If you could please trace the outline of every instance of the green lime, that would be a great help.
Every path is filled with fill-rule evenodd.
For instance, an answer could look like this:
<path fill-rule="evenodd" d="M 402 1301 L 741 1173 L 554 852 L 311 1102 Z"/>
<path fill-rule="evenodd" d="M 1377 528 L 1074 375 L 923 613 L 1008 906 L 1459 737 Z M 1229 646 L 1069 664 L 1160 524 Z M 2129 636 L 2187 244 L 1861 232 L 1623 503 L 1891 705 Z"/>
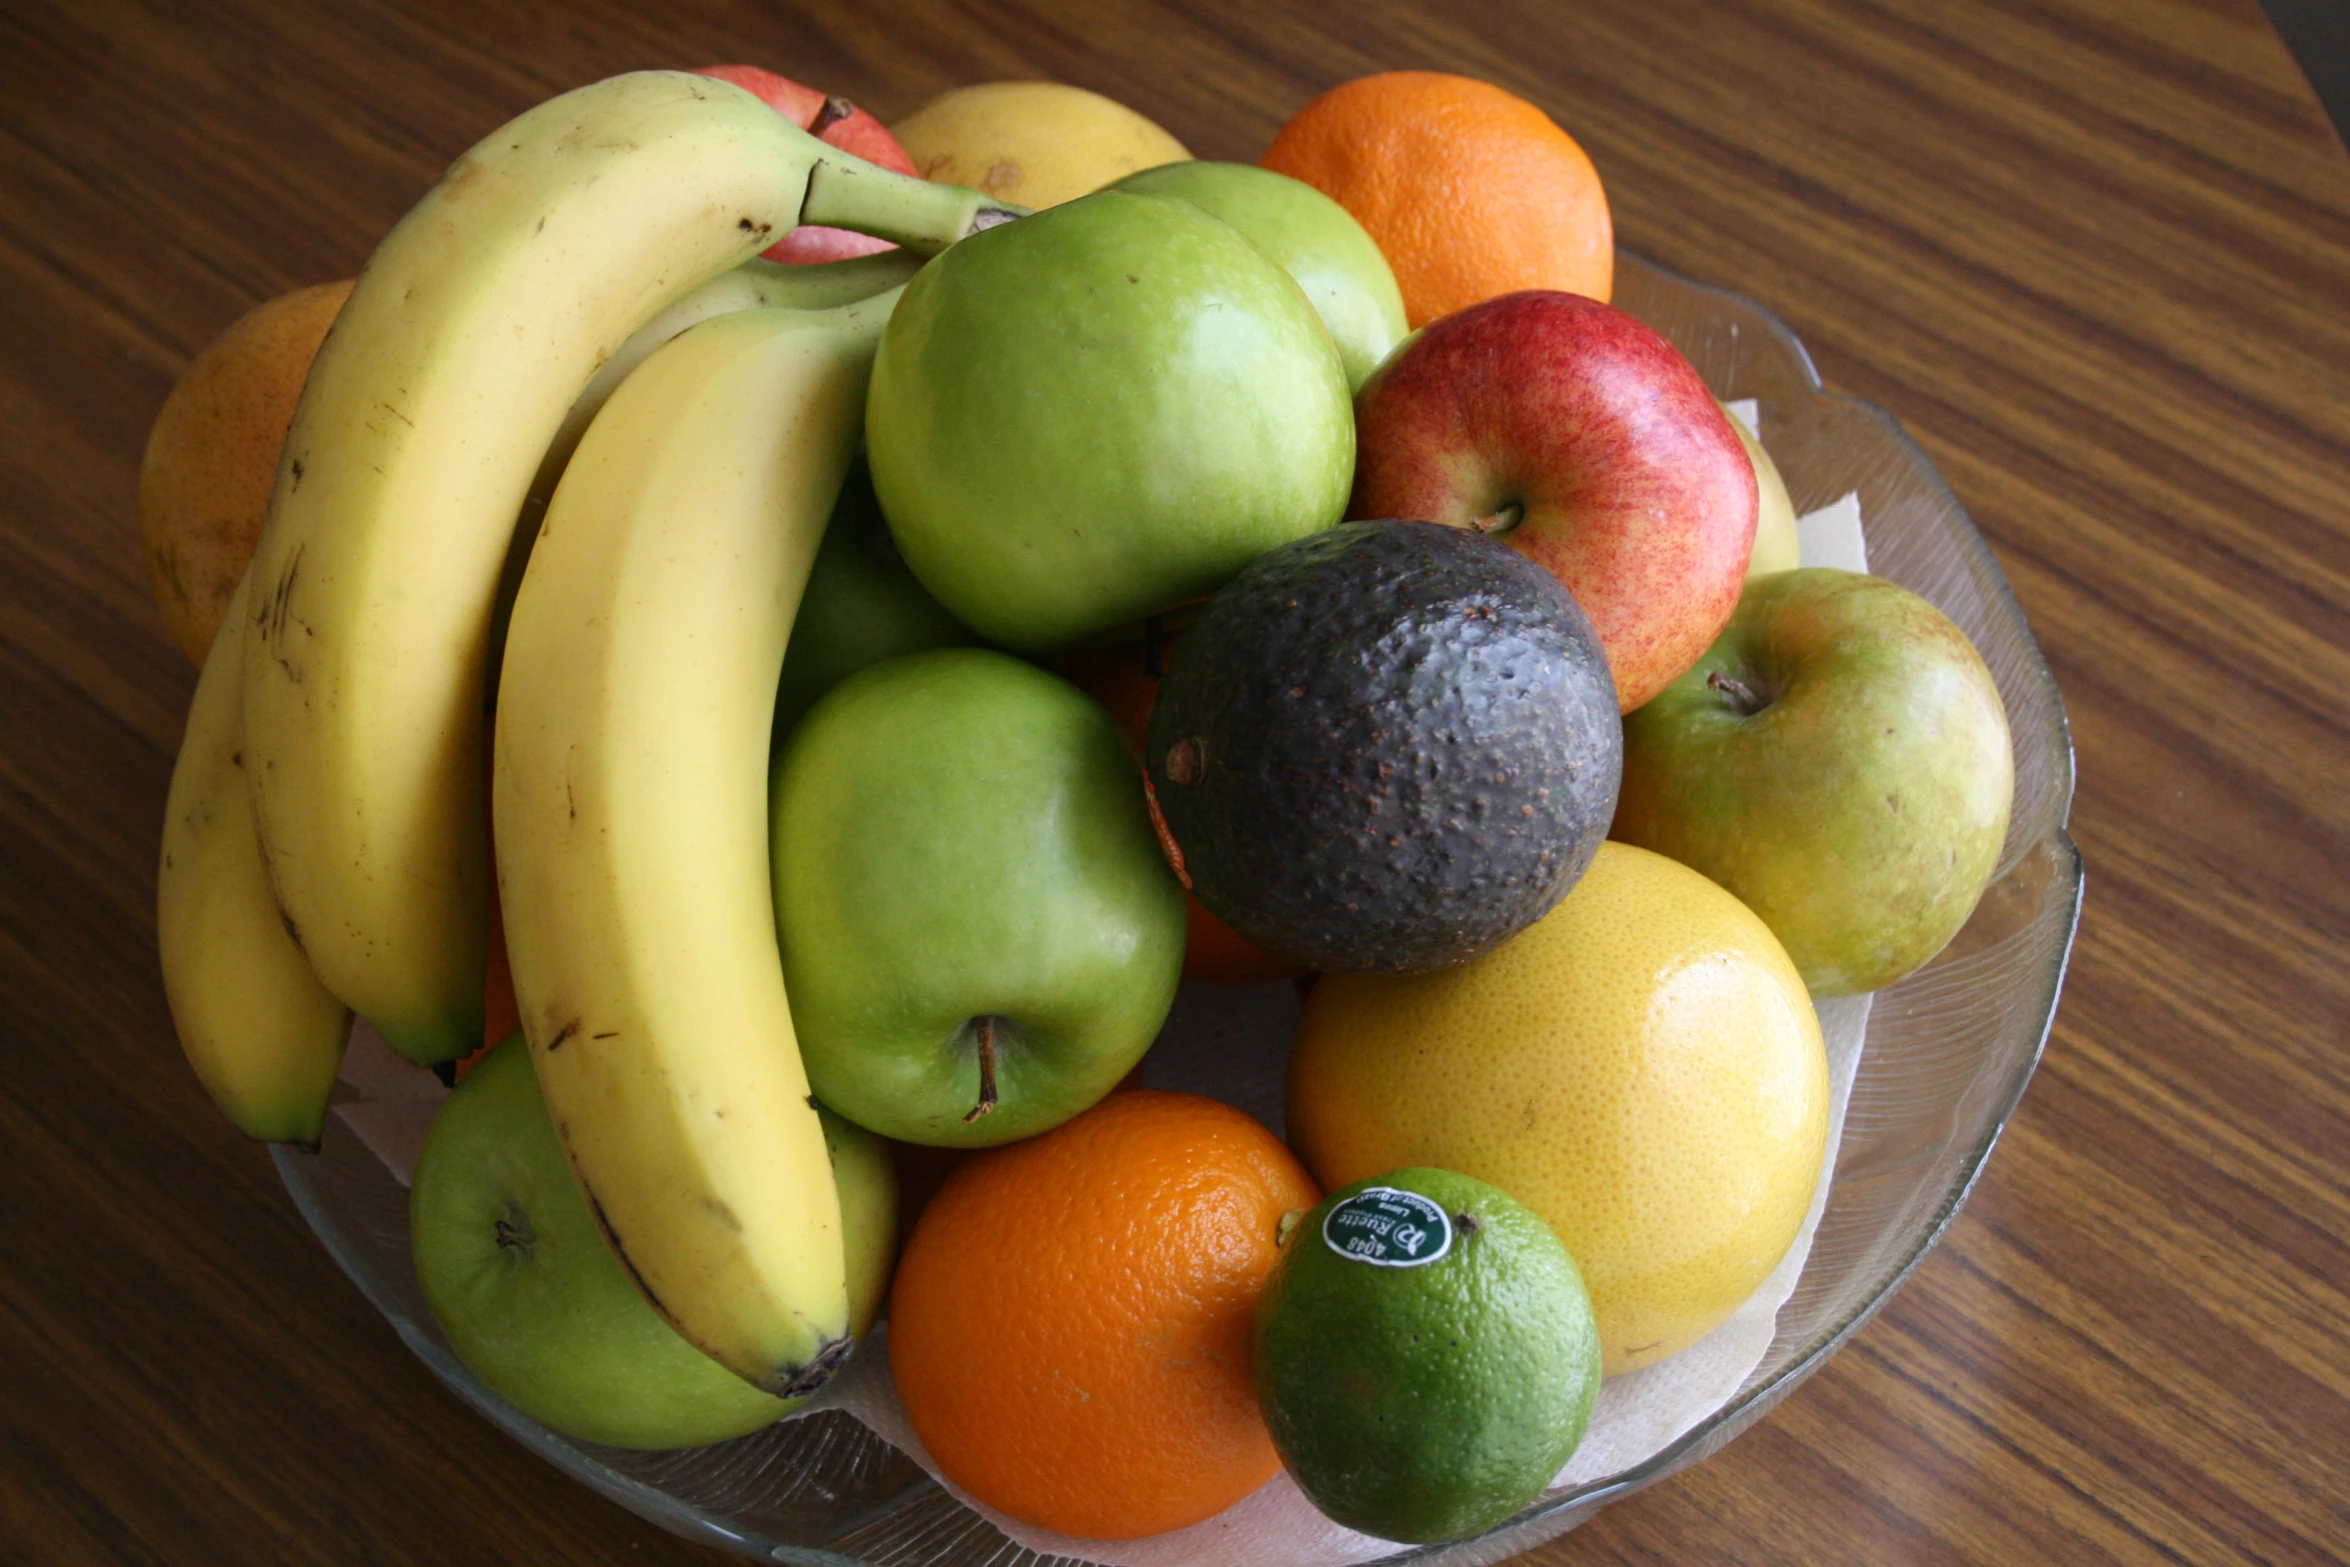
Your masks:
<path fill-rule="evenodd" d="M 1294 1226 L 1260 1298 L 1255 1325 L 1255 1380 L 1262 1409 L 1278 1451 L 1308 1496 L 1333 1520 L 1363 1532 L 1408 1544 L 1453 1539 L 1485 1531 L 1534 1501 L 1558 1474 L 1583 1438 L 1601 1379 L 1599 1339 L 1586 1289 L 1571 1256 L 1543 1220 L 1493 1185 L 1454 1172 L 1416 1167 L 1344 1187 Z"/>

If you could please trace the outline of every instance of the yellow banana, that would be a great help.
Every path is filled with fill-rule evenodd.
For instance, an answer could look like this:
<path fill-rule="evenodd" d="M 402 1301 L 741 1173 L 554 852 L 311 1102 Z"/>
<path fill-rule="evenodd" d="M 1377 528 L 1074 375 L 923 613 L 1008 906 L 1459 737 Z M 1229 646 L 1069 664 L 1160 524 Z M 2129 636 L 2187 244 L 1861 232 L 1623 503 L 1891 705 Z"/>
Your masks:
<path fill-rule="evenodd" d="M 200 1080 L 232 1122 L 252 1137 L 315 1147 L 351 1023 L 351 1012 L 322 987 L 280 921 L 253 832 L 241 755 L 241 658 L 249 575 L 234 593 L 198 681 L 170 788 L 158 881 L 158 933 L 167 1000 L 181 1043 Z"/>
<path fill-rule="evenodd" d="M 637 331 L 599 368 L 565 416 L 537 469 L 505 555 L 488 643 L 487 674 L 494 686 L 502 656 L 507 620 L 540 520 L 564 469 L 590 422 L 625 376 L 657 348 L 690 327 L 716 315 L 755 308 L 830 309 L 906 284 L 919 268 L 922 258 L 902 248 L 834 262 L 788 266 L 755 259 L 719 276 L 660 313 Z"/>
<path fill-rule="evenodd" d="M 502 564 L 534 475 L 574 401 L 604 361 L 659 312 L 804 220 L 876 233 L 925 254 L 1014 211 L 972 192 L 887 173 L 815 140 L 737 87 L 680 72 L 622 76 L 561 96 L 521 116 L 464 154 L 376 250 L 312 368 L 286 447 L 255 563 L 243 667 L 247 778 L 256 832 L 284 922 L 322 982 L 415 1061 L 450 1059 L 480 1042 L 488 859 L 481 781 L 487 652 Z"/>
<path fill-rule="evenodd" d="M 526 529 L 517 533 L 517 542 L 525 545 L 564 468 L 591 420 L 623 379 L 655 349 L 692 326 L 717 315 L 756 308 L 829 309 L 862 300 L 907 283 L 923 259 L 903 248 L 847 260 L 801 266 L 780 265 L 755 258 L 699 287 L 637 330 L 596 372 L 566 414 L 539 465 L 525 511 Z"/>
<path fill-rule="evenodd" d="M 203 1083 L 235 1125 L 258 1139 L 316 1146 L 348 1031 L 351 1012 L 321 987 L 278 916 L 254 836 L 241 761 L 241 651 L 244 591 L 241 584 L 198 685 L 173 783 L 159 877 L 159 938 L 168 1000 L 186 1053 Z M 587 423 L 626 372 L 683 329 L 716 314 L 765 306 L 819 309 L 871 296 L 908 280 L 920 259 L 902 251 L 801 268 L 751 261 L 699 288 L 629 338 L 577 399 L 540 470 L 523 526 L 534 533 L 547 496 Z M 522 551 L 511 566 L 518 582 Z"/>
<path fill-rule="evenodd" d="M 520 1011 L 549 1110 L 592 1208 L 649 1300 L 702 1351 L 769 1392 L 798 1397 L 821 1385 L 850 1349 L 838 1200 L 793 1030 L 777 944 L 767 853 L 768 744 L 777 680 L 801 592 L 860 434 L 865 383 L 895 292 L 829 312 L 751 311 L 708 320 L 652 354 L 618 389 L 590 427 L 556 489 L 514 606 L 501 679 L 493 789 L 501 898 Z"/>

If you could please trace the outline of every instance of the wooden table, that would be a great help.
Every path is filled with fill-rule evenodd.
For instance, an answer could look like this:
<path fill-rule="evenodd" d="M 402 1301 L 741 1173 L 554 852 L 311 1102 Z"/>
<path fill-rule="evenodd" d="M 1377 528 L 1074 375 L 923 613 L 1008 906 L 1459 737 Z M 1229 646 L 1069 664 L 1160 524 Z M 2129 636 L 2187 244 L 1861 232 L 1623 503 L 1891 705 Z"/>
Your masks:
<path fill-rule="evenodd" d="M 449 1397 L 340 1275 L 291 1210 L 265 1155 L 222 1123 L 176 1055 L 155 969 L 152 877 L 165 783 L 193 677 L 153 611 L 131 517 L 145 426 L 188 357 L 245 308 L 294 285 L 346 275 L 450 157 L 502 119 L 555 90 L 637 65 L 761 61 L 894 116 L 953 83 L 1034 74 L 1095 86 L 1158 118 L 1201 155 L 1253 160 L 1283 117 L 1327 84 L 1377 68 L 1433 65 L 1493 79 L 1541 103 L 1591 149 L 1631 248 L 1772 304 L 1812 348 L 1830 386 L 1888 405 L 1923 442 L 1998 550 L 2070 701 L 2082 779 L 2072 827 L 2091 869 L 2087 915 L 2046 1062 L 1970 1206 L 1901 1296 L 1818 1377 L 1726 1453 L 1535 1554 L 1558 1563 L 2313 1563 L 2350 1557 L 2350 402 L 2350 161 L 2253 0 L 1331 0 L 935 0 L 460 6 L 436 0 L 12 0 L 0 10 L 0 1206 L 0 1558 L 19 1563 L 596 1563 L 712 1560 L 560 1478 Z"/>

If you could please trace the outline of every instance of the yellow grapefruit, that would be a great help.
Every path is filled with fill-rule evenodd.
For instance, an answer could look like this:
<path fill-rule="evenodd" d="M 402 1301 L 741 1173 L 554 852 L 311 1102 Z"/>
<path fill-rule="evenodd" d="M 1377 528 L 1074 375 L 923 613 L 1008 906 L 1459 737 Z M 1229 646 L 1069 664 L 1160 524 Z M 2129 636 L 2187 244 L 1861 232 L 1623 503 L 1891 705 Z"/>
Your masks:
<path fill-rule="evenodd" d="M 1451 1169 L 1497 1185 L 1550 1223 L 1576 1261 L 1590 1290 L 1607 1375 L 1640 1368 L 1696 1342 L 1735 1310 L 1780 1260 L 1803 1222 L 1820 1170 L 1829 1112 L 1829 1077 L 1818 1023 L 1797 970 L 1759 917 L 1702 875 L 1658 854 L 1609 841 L 1571 894 L 1552 913 L 1493 952 L 1460 967 L 1413 977 L 1326 974 L 1313 991 L 1301 1023 L 1287 1091 L 1290 1137 L 1325 1190 L 1410 1165 Z"/>
<path fill-rule="evenodd" d="M 968 186 L 1005 200 L 1040 210 L 1089 193 L 1133 172 L 1191 158 L 1181 143 L 1154 122 L 1106 97 L 1074 86 L 1048 82 L 995 82 L 952 90 L 928 102 L 890 128 L 925 179 Z"/>

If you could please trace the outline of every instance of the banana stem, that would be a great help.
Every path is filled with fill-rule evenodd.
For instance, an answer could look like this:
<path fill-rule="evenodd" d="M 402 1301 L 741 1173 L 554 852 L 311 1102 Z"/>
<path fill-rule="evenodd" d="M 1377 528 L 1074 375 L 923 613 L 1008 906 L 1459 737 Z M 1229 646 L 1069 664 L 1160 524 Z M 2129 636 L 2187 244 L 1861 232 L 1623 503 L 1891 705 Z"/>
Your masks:
<path fill-rule="evenodd" d="M 845 229 L 892 241 L 920 255 L 932 255 L 977 231 L 1026 215 L 1026 210 L 963 187 L 932 182 L 894 172 L 829 149 L 813 166 L 798 222 Z"/>

